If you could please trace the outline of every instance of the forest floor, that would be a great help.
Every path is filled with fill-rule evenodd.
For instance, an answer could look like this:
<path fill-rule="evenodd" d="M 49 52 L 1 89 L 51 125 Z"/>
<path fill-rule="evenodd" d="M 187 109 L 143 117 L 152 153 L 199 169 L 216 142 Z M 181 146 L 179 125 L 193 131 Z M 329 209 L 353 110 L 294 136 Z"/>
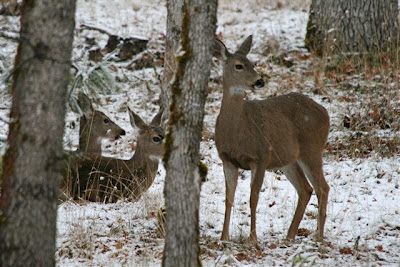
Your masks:
<path fill-rule="evenodd" d="M 200 245 L 202 266 L 300 266 L 304 265 L 349 266 L 400 266 L 400 242 L 400 99 L 398 62 L 392 62 L 384 57 L 377 57 L 374 65 L 352 58 L 334 57 L 316 58 L 303 47 L 308 15 L 307 1 L 299 1 L 303 6 L 274 1 L 247 1 L 220 1 L 217 33 L 232 53 L 248 35 L 253 34 L 253 45 L 249 56 L 267 83 L 263 89 L 247 92 L 247 99 L 261 99 L 291 92 L 302 92 L 327 108 L 331 118 L 330 134 L 324 154 L 324 172 L 330 191 L 324 243 L 316 243 L 313 238 L 316 230 L 317 200 L 314 193 L 301 223 L 299 234 L 294 242 L 285 241 L 285 236 L 293 216 L 297 201 L 297 193 L 281 172 L 266 172 L 257 212 L 257 228 L 261 250 L 254 249 L 248 242 L 250 223 L 249 197 L 250 193 L 250 172 L 241 170 L 231 221 L 231 242 L 220 242 L 225 206 L 225 191 L 222 164 L 215 147 L 213 133 L 222 98 L 221 83 L 221 67 L 215 62 L 209 87 L 201 148 L 202 159 L 208 167 L 207 181 L 202 184 L 200 206 Z M 80 89 L 98 97 L 98 107 L 127 131 L 127 135 L 116 142 L 104 141 L 104 155 L 126 158 L 132 157 L 136 134 L 130 125 L 127 110 L 128 106 L 148 121 L 158 110 L 165 38 L 166 9 L 164 0 L 121 0 L 117 1 L 97 0 L 90 1 L 78 0 L 73 60 L 76 71 L 72 74 L 71 88 L 75 86 L 74 93 Z M 57 238 L 57 266 L 159 266 L 162 259 L 164 241 L 158 228 L 158 210 L 163 207 L 163 190 L 165 171 L 161 163 L 154 183 L 139 201 L 134 203 L 120 201 L 114 204 L 64 202 L 58 207 Z M 13 66 L 17 45 L 12 39 L 0 37 L 0 148 L 3 155 L 8 131 L 8 115 L 11 104 L 9 73 Z M 110 34 L 123 38 L 140 37 L 149 40 L 145 50 L 133 56 L 107 52 L 105 47 Z M 78 116 L 70 111 L 66 119 L 65 149 L 76 149 L 78 141 Z M 19 17 L 0 16 L 0 31 L 9 35 L 19 32 Z"/>

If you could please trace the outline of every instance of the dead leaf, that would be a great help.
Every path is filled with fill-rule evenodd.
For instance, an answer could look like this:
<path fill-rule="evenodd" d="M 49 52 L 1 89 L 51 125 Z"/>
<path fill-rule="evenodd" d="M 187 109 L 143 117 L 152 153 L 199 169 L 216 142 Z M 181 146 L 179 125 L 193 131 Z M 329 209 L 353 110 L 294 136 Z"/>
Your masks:
<path fill-rule="evenodd" d="M 353 254 L 353 252 L 351 248 L 345 247 L 347 248 L 341 248 L 339 252 L 341 253 L 339 254 Z"/>
<path fill-rule="evenodd" d="M 338 100 L 338 101 L 343 102 L 355 102 L 354 99 L 352 99 L 348 97 L 342 96 L 343 97 L 339 97 Z"/>
<path fill-rule="evenodd" d="M 103 245 L 102 253 L 105 253 L 111 250 L 107 245 Z"/>
<path fill-rule="evenodd" d="M 326 72 L 325 74 L 325 78 L 326 77 L 330 79 L 335 79 L 336 77 L 336 75 L 335 74 L 330 72 Z"/>
<path fill-rule="evenodd" d="M 375 107 L 373 113 L 370 114 L 370 117 L 374 120 L 375 120 L 379 119 L 380 115 L 379 114 L 378 107 Z"/>
<path fill-rule="evenodd" d="M 242 261 L 247 259 L 247 255 L 246 255 L 243 253 L 239 253 L 235 255 L 235 256 L 238 261 Z"/>
<path fill-rule="evenodd" d="M 130 146 L 133 152 L 134 150 L 135 152 L 136 146 L 134 144 L 130 144 Z"/>
<path fill-rule="evenodd" d="M 270 245 L 269 244 L 269 249 L 276 249 L 277 248 L 277 244 L 273 243 Z"/>
<path fill-rule="evenodd" d="M 260 259 L 262 257 L 266 256 L 266 254 L 264 253 L 262 249 L 260 249 L 256 251 L 256 256 Z"/>
<path fill-rule="evenodd" d="M 297 232 L 297 235 L 300 236 L 308 237 L 310 235 L 310 231 L 307 229 L 303 228 L 299 228 Z"/>
<path fill-rule="evenodd" d="M 212 248 L 215 249 L 219 249 L 220 248 L 218 242 L 213 242 L 212 244 Z"/>
<path fill-rule="evenodd" d="M 377 178 L 379 179 L 386 175 L 386 172 L 383 171 L 377 174 Z"/>

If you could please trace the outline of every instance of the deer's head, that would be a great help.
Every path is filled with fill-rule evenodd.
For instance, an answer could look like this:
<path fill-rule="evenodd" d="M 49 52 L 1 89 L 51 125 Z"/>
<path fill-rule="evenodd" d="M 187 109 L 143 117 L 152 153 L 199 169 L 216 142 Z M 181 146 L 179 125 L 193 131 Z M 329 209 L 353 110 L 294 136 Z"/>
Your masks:
<path fill-rule="evenodd" d="M 253 87 L 260 88 L 264 86 L 264 81 L 258 73 L 254 69 L 254 64 L 246 57 L 249 52 L 252 44 L 252 36 L 250 35 L 240 46 L 238 50 L 234 53 L 230 53 L 224 44 L 220 40 L 216 39 L 215 43 L 215 47 L 214 56 L 223 61 L 224 88 L 229 88 L 231 91 L 231 93 L 244 93 L 244 90 Z"/>
<path fill-rule="evenodd" d="M 85 150 L 87 149 L 91 150 L 95 148 L 90 148 L 90 147 L 102 143 L 98 141 L 103 138 L 118 139 L 122 135 L 126 135 L 125 131 L 121 127 L 116 124 L 106 115 L 102 112 L 98 110 L 94 109 L 90 99 L 83 93 L 79 93 L 77 102 L 79 109 L 77 112 L 81 115 L 80 120 L 80 138 L 85 144 L 79 144 L 87 147 L 80 147 Z M 90 152 L 95 152 L 93 151 L 87 151 Z"/>
<path fill-rule="evenodd" d="M 163 154 L 163 142 L 165 135 L 164 129 L 161 126 L 161 120 L 163 109 L 161 108 L 157 115 L 153 118 L 150 124 L 147 124 L 136 114 L 133 111 L 129 110 L 130 121 L 133 128 L 134 128 L 138 131 L 137 144 L 137 150 L 141 150 L 141 153 L 146 153 L 149 157 L 161 158 Z"/>

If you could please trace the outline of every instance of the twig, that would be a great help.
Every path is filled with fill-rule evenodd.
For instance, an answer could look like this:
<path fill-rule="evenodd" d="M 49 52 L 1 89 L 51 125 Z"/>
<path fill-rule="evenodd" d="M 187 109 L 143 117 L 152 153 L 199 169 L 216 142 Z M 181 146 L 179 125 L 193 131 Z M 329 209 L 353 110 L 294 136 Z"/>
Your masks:
<path fill-rule="evenodd" d="M 0 121 L 5 122 L 3 123 L 9 124 L 10 123 L 9 120 L 6 119 L 2 117 L 0 117 Z"/>
<path fill-rule="evenodd" d="M 10 32 L 0 31 L 0 37 L 11 40 L 12 41 L 16 42 L 20 42 L 20 37 L 19 33 L 14 32 Z"/>
<path fill-rule="evenodd" d="M 85 24 L 81 24 L 80 27 L 80 28 L 85 29 L 93 30 L 98 31 L 101 33 L 106 34 L 110 36 L 114 34 L 109 33 L 107 30 L 106 30 L 90 25 Z"/>

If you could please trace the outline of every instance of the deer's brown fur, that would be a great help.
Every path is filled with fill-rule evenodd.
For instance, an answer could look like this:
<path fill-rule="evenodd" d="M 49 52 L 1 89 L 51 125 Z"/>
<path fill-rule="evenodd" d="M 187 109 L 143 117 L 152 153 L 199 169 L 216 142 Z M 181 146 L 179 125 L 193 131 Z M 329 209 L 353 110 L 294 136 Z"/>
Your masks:
<path fill-rule="evenodd" d="M 101 202 L 114 202 L 123 197 L 135 201 L 151 186 L 157 173 L 159 161 L 163 153 L 163 141 L 165 134 L 163 129 L 160 125 L 162 113 L 162 109 L 153 119 L 150 124 L 144 123 L 142 119 L 130 110 L 130 117 L 131 123 L 138 131 L 137 145 L 135 153 L 131 159 L 125 160 L 107 157 L 103 157 L 99 154 L 87 153 L 82 153 L 69 158 L 67 173 L 64 176 L 64 186 L 69 195 L 75 199 L 80 199 Z"/>
<path fill-rule="evenodd" d="M 247 57 L 253 38 L 249 36 L 235 53 L 231 54 L 220 40 L 216 41 L 216 56 L 223 61 L 224 68 L 223 75 L 223 97 L 220 113 L 217 120 L 215 134 L 215 140 L 219 155 L 222 160 L 226 183 L 225 217 L 222 235 L 223 240 L 229 239 L 229 226 L 231 213 L 238 177 L 238 168 L 252 171 L 250 204 L 251 212 L 251 229 L 250 238 L 257 246 L 256 221 L 256 209 L 258 202 L 259 194 L 264 178 L 265 170 L 282 170 L 288 179 L 296 189 L 299 198 L 294 217 L 287 234 L 287 239 L 294 239 L 308 202 L 314 189 L 318 198 L 319 208 L 317 232 L 317 239 L 321 240 L 323 236 L 329 187 L 324 178 L 322 167 L 322 155 L 329 131 L 329 116 L 325 108 L 318 104 L 308 97 L 298 93 L 294 93 L 262 100 L 244 100 L 245 90 L 255 86 L 262 87 L 264 83 L 252 64 Z"/>
<path fill-rule="evenodd" d="M 101 154 L 102 151 L 101 144 L 102 139 L 107 138 L 114 139 L 118 139 L 121 135 L 125 135 L 125 131 L 121 127 L 116 124 L 106 115 L 102 112 L 98 110 L 94 109 L 91 100 L 83 93 L 79 93 L 78 98 L 78 105 L 81 110 L 77 111 L 80 115 L 79 142 L 78 151 L 86 153 L 96 153 Z"/>

